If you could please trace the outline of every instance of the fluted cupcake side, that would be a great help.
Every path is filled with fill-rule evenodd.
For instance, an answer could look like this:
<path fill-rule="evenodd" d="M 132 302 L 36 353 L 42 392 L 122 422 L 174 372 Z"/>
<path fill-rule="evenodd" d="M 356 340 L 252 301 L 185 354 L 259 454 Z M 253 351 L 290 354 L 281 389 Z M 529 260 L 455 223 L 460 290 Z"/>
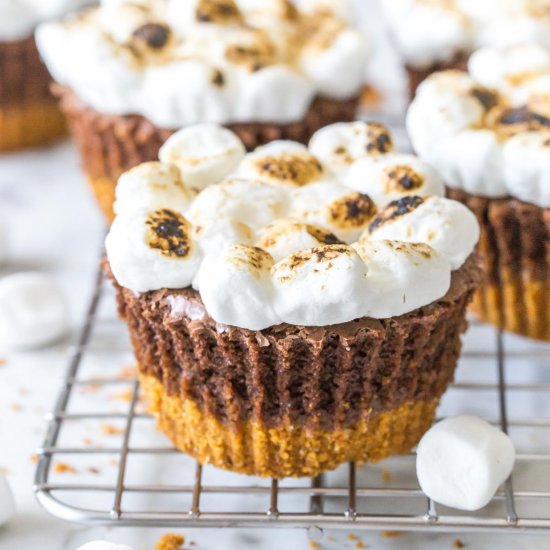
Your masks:
<path fill-rule="evenodd" d="M 460 336 L 466 327 L 465 312 L 477 283 L 477 258 L 471 258 L 453 276 L 451 289 L 444 298 L 408 314 L 386 320 L 362 319 L 326 327 L 304 327 L 281 325 L 258 331 L 216 324 L 205 311 L 198 293 L 190 289 L 157 291 L 139 294 L 115 285 L 120 315 L 128 324 L 143 386 L 161 428 L 181 451 L 189 453 L 201 462 L 244 473 L 279 478 L 287 476 L 311 476 L 333 468 L 346 461 L 375 461 L 391 455 L 410 451 L 433 421 L 439 399 L 452 380 L 461 347 Z"/>

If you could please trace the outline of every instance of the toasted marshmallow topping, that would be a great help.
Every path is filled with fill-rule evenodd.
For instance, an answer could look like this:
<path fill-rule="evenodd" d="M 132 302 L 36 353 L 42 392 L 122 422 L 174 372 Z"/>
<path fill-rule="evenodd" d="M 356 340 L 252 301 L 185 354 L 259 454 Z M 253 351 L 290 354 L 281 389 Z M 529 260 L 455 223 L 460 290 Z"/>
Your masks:
<path fill-rule="evenodd" d="M 492 197 L 511 196 L 544 208 L 550 207 L 550 51 L 540 46 L 526 44 L 512 47 L 481 49 L 471 56 L 468 73 L 449 71 L 434 74 L 421 84 L 407 114 L 407 126 L 414 148 L 420 156 L 439 170 L 448 185 L 474 194 Z"/>
<path fill-rule="evenodd" d="M 289 0 L 249 1 L 223 0 L 123 0 L 114 2 L 104 0 L 99 7 L 75 19 L 42 25 L 38 28 L 37 43 L 49 69 L 57 81 L 72 88 L 80 98 L 100 112 L 110 114 L 141 114 L 161 128 L 175 128 L 200 123 L 272 122 L 287 123 L 302 119 L 316 95 L 346 100 L 358 94 L 363 84 L 367 53 L 364 33 L 352 27 L 352 22 L 344 18 L 335 2 L 305 2 L 303 11 L 300 2 L 294 3 Z"/>
<path fill-rule="evenodd" d="M 325 136 L 345 136 L 347 148 L 355 158 L 345 170 L 336 170 L 311 148 L 289 141 L 274 142 L 243 157 L 237 167 L 217 157 L 220 181 L 205 187 L 188 203 L 186 198 L 193 194 L 175 147 L 168 163 L 148 163 L 123 175 L 117 191 L 117 216 L 107 239 L 107 252 L 115 278 L 123 286 L 137 292 L 193 286 L 200 293 L 206 312 L 218 323 L 256 330 L 286 322 L 306 326 L 324 326 L 367 316 L 385 318 L 403 314 L 442 298 L 449 288 L 452 270 L 460 267 L 473 250 L 480 230 L 474 216 L 463 205 L 440 196 L 445 191 L 435 170 L 415 157 L 393 153 L 387 130 L 377 124 L 355 123 L 325 128 L 311 142 L 320 144 Z M 166 189 L 182 195 L 181 209 L 165 206 Z M 189 308 L 173 297 L 166 303 L 171 311 L 184 312 Z M 154 196 L 154 181 L 161 181 L 158 193 L 162 200 Z M 225 148 L 226 158 L 232 158 L 234 148 Z M 201 158 L 209 159 L 208 150 L 201 151 Z M 164 178 L 174 178 L 172 187 Z M 191 126 L 181 133 L 195 132 Z M 352 143 L 353 134 L 361 145 Z M 372 149 L 370 143 L 383 144 Z M 172 143 L 180 142 L 177 133 Z M 184 158 L 188 149 L 181 148 Z M 131 197 L 131 188 L 138 196 Z"/>
<path fill-rule="evenodd" d="M 31 36 L 36 26 L 41 22 L 57 18 L 90 4 L 92 0 L 2 0 L 0 3 L 0 42 L 7 42 L 21 40 Z"/>
<path fill-rule="evenodd" d="M 419 69 L 426 68 L 437 63 L 450 61 L 458 54 L 467 54 L 481 47 L 488 46 L 507 46 L 530 42 L 550 47 L 550 14 L 546 0 L 384 0 L 382 3 L 388 24 L 400 51 L 408 64 Z"/>

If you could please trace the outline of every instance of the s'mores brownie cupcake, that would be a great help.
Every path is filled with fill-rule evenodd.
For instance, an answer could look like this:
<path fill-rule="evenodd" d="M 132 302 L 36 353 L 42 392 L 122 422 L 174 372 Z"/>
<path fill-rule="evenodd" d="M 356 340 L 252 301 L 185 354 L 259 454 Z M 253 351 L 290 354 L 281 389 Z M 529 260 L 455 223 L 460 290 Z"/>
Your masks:
<path fill-rule="evenodd" d="M 478 48 L 485 46 L 506 46 L 529 42 L 537 43 L 550 48 L 550 4 L 545 0 L 383 0 L 382 4 L 386 13 L 387 23 L 397 46 L 404 60 L 409 78 L 411 98 L 417 87 L 429 74 L 438 71 L 452 69 L 465 70 L 470 54 Z"/>
<path fill-rule="evenodd" d="M 394 152 L 390 135 L 382 125 L 357 122 L 332 125 L 317 132 L 307 147 L 294 141 L 276 141 L 247 154 L 237 135 L 224 128 L 210 125 L 191 126 L 173 135 L 161 149 L 161 162 L 147 162 L 124 174 L 117 185 L 116 217 L 106 241 L 107 269 L 115 285 L 120 315 L 128 324 L 139 367 L 141 383 L 161 428 L 178 448 L 200 461 L 238 472 L 276 477 L 314 475 L 348 461 L 376 461 L 392 454 L 409 452 L 432 423 L 439 399 L 451 382 L 461 346 L 459 337 L 466 327 L 465 311 L 477 284 L 479 266 L 473 252 L 480 231 L 475 217 L 463 204 L 443 197 L 444 185 L 436 170 L 414 156 Z"/>
<path fill-rule="evenodd" d="M 35 26 L 41 21 L 60 16 L 83 5 L 85 1 L 79 0 L 1 0 L 0 5 L 0 151 L 13 150 L 41 144 L 63 135 L 65 129 L 64 120 L 49 89 L 51 80 L 47 70 L 39 58 L 33 35 Z"/>
<path fill-rule="evenodd" d="M 476 214 L 481 225 L 480 247 L 485 260 L 485 279 L 473 306 L 479 316 L 501 328 L 538 339 L 550 340 L 550 49 L 531 44 L 508 47 L 479 49 L 469 60 L 469 73 L 451 71 L 434 74 L 421 84 L 409 110 L 407 124 L 412 143 L 417 153 L 440 171 L 449 187 L 449 195 L 470 207 Z"/>
<path fill-rule="evenodd" d="M 353 120 L 364 78 L 367 49 L 364 33 L 355 29 L 345 2 L 329 2 L 325 0 L 159 0 L 104 0 L 100 6 L 80 17 L 42 26 L 37 34 L 40 50 L 58 83 L 57 93 L 80 149 L 84 168 L 105 214 L 111 219 L 115 184 L 121 173 L 142 162 L 156 159 L 160 146 L 175 129 L 198 123 L 216 123 L 231 127 L 249 150 L 273 139 L 290 139 L 306 142 L 315 130 L 328 123 Z"/>

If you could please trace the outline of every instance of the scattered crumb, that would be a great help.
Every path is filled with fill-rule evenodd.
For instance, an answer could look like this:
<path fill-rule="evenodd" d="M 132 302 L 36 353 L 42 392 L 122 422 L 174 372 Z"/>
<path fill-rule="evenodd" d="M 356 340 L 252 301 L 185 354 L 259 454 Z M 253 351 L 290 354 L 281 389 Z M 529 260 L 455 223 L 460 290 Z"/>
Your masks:
<path fill-rule="evenodd" d="M 82 385 L 79 389 L 80 393 L 86 394 L 87 393 L 95 393 L 99 391 L 101 386 L 98 384 L 85 384 L 87 385 Z"/>
<path fill-rule="evenodd" d="M 382 472 L 382 476 L 383 482 L 387 484 L 391 483 L 392 479 L 392 475 L 390 471 L 386 469 L 383 469 Z"/>
<path fill-rule="evenodd" d="M 132 399 L 133 394 L 133 390 L 131 389 L 127 389 L 129 390 L 120 393 L 114 394 L 113 393 L 110 397 L 111 399 L 115 399 L 122 400 L 126 402 L 130 402 Z"/>
<path fill-rule="evenodd" d="M 117 378 L 124 379 L 132 379 L 136 377 L 137 371 L 137 370 L 135 366 L 126 366 L 121 369 L 118 374 Z"/>
<path fill-rule="evenodd" d="M 179 550 L 184 543 L 185 539 L 182 535 L 172 534 L 164 534 L 155 545 L 155 550 Z"/>
<path fill-rule="evenodd" d="M 32 464 L 36 464 L 38 462 L 39 458 L 37 454 L 32 454 L 30 457 L 30 461 Z"/>
<path fill-rule="evenodd" d="M 22 410 L 22 406 L 18 403 L 14 403 L 10 404 L 10 409 L 14 412 L 19 412 Z"/>
<path fill-rule="evenodd" d="M 322 547 L 317 542 L 313 541 L 308 541 L 309 547 L 313 550 L 321 550 Z"/>
<path fill-rule="evenodd" d="M 82 443 L 86 446 L 90 446 L 94 443 L 92 441 L 89 437 L 85 437 L 84 439 L 83 437 Z"/>
<path fill-rule="evenodd" d="M 90 466 L 86 468 L 88 472 L 96 475 L 100 473 L 100 471 L 99 469 L 95 467 Z"/>
<path fill-rule="evenodd" d="M 465 546 L 465 544 L 459 539 L 455 539 L 452 544 L 452 547 L 457 549 L 464 548 Z"/>
<path fill-rule="evenodd" d="M 114 466 L 117 466 L 118 468 L 119 463 L 118 459 L 114 459 L 114 458 L 110 460 L 110 464 Z"/>
<path fill-rule="evenodd" d="M 381 532 L 381 536 L 385 538 L 397 538 L 405 535 L 407 533 L 404 533 L 406 532 L 386 530 L 388 531 L 383 531 Z"/>
<path fill-rule="evenodd" d="M 7 360 L 2 358 L 0 358 L 0 367 L 2 367 L 6 365 L 7 364 Z"/>
<path fill-rule="evenodd" d="M 359 540 L 356 544 L 356 548 L 361 549 L 367 548 L 366 544 L 363 541 Z"/>
<path fill-rule="evenodd" d="M 118 435 L 120 435 L 124 433 L 124 429 L 115 427 L 111 424 L 103 423 L 101 426 L 101 432 L 105 435 L 113 436 Z"/>
<path fill-rule="evenodd" d="M 64 463 L 59 463 L 55 465 L 54 470 L 55 473 L 68 473 L 75 474 L 77 471 L 74 467 L 68 464 Z"/>
<path fill-rule="evenodd" d="M 351 533 L 347 535 L 347 539 L 351 541 L 355 541 L 359 540 L 357 536 Z"/>

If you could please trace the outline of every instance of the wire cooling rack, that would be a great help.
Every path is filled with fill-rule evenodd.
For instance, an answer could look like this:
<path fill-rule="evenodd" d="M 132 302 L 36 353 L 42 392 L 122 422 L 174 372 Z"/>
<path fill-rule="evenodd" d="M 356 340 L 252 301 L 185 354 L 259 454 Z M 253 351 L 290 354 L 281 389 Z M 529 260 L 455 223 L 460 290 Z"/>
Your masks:
<path fill-rule="evenodd" d="M 500 333 L 489 327 L 473 323 L 465 338 L 465 348 L 455 383 L 447 392 L 440 408 L 441 416 L 463 413 L 476 414 L 488 419 L 510 434 L 518 452 L 515 471 L 488 506 L 474 515 L 439 506 L 422 494 L 416 481 L 414 455 L 391 458 L 379 464 L 360 467 L 350 464 L 313 479 L 268 480 L 233 474 L 198 464 L 176 450 L 154 428 L 154 419 L 141 408 L 139 383 L 132 377 L 116 375 L 121 366 L 132 362 L 126 331 L 116 317 L 110 287 L 98 272 L 93 297 L 54 410 L 49 416 L 47 432 L 39 456 L 34 489 L 39 502 L 52 514 L 63 519 L 88 524 L 161 527 L 292 527 L 309 529 L 310 538 L 321 538 L 324 529 L 367 529 L 421 531 L 550 531 L 550 347 Z M 112 392 L 117 390 L 124 399 L 114 399 Z"/>

